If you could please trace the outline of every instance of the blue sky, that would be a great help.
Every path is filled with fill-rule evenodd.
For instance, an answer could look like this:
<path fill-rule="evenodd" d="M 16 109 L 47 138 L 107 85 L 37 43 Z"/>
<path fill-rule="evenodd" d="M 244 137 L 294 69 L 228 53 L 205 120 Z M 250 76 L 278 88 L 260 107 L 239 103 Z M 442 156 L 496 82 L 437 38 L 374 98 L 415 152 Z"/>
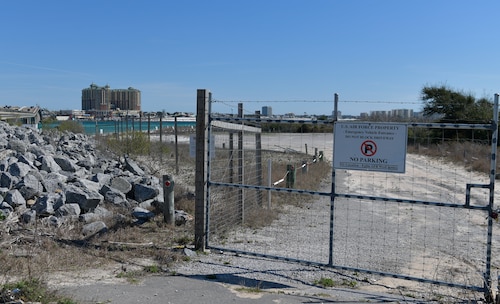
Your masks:
<path fill-rule="evenodd" d="M 494 93 L 500 92 L 500 1 L 424 0 L 415 1 L 393 0 L 335 0 L 171 1 L 18 0 L 2 1 L 0 12 L 0 105 L 37 105 L 51 109 L 81 109 L 81 90 L 92 83 L 119 88 L 134 87 L 142 91 L 142 110 L 147 111 L 196 111 L 196 89 L 210 89 L 214 100 L 225 101 L 215 110 L 226 111 L 238 101 L 260 101 L 244 105 L 248 111 L 260 110 L 263 105 L 273 106 L 273 113 L 289 113 L 331 114 L 333 94 L 338 93 L 340 97 L 339 109 L 345 114 L 358 114 L 364 111 L 397 108 L 421 109 L 419 102 L 421 89 L 425 86 L 443 85 L 481 97 L 492 98 Z M 291 102 L 287 101 L 323 101 L 312 103 Z"/>

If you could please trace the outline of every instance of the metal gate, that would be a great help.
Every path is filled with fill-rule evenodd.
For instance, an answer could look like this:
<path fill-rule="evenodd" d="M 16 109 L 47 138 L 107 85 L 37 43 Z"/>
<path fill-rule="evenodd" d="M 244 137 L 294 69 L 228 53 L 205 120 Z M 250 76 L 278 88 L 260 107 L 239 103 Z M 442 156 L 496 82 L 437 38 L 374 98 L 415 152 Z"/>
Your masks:
<path fill-rule="evenodd" d="M 301 119 L 286 117 L 263 117 L 259 112 L 243 115 L 243 104 L 238 104 L 238 115 L 211 112 L 211 93 L 200 89 L 198 93 L 196 242 L 198 247 L 295 262 L 305 264 L 447 286 L 482 292 L 491 300 L 492 290 L 492 243 L 494 219 L 498 218 L 494 205 L 498 109 L 498 95 L 495 95 L 493 122 L 482 124 L 454 124 L 408 123 L 408 149 L 405 173 L 398 173 L 358 170 L 333 169 L 333 129 L 336 119 Z M 487 172 L 482 173 L 468 163 L 477 158 L 484 158 L 488 165 Z M 488 132 L 490 140 L 479 144 L 486 150 L 484 157 L 477 148 L 478 141 L 473 134 Z M 460 139 L 452 143 L 438 136 L 450 132 L 461 133 Z M 461 160 L 450 162 L 448 156 L 453 153 L 461 154 Z M 437 148 L 437 155 L 425 155 L 431 147 Z M 463 134 L 471 134 L 465 140 Z"/>

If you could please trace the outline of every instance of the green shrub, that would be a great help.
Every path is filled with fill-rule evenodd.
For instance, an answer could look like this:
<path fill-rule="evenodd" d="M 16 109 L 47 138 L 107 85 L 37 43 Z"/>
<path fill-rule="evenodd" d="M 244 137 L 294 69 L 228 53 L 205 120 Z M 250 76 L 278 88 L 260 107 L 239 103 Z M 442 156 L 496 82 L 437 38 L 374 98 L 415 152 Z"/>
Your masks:
<path fill-rule="evenodd" d="M 132 155 L 147 155 L 151 150 L 151 144 L 146 134 L 142 132 L 130 132 L 122 135 L 118 138 L 110 136 L 106 138 L 106 145 L 108 149 L 119 155 L 127 154 Z"/>
<path fill-rule="evenodd" d="M 329 278 L 322 277 L 322 278 L 313 282 L 315 285 L 319 285 L 325 287 L 334 287 L 336 285 L 333 279 Z"/>
<path fill-rule="evenodd" d="M 144 267 L 144 271 L 148 273 L 159 273 L 161 270 L 159 266 L 155 265 L 149 265 L 151 266 L 146 266 Z"/>
<path fill-rule="evenodd" d="M 74 133 L 84 133 L 85 131 L 83 124 L 77 121 L 71 120 L 65 120 L 67 121 L 62 121 L 57 128 L 61 131 L 68 131 Z"/>

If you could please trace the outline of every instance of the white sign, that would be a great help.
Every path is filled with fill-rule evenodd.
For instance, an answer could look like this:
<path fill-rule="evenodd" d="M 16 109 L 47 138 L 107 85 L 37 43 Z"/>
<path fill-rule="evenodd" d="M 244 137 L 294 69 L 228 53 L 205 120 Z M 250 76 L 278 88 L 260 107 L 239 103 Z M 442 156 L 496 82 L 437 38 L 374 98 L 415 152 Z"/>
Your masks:
<path fill-rule="evenodd" d="M 377 171 L 399 173 L 404 173 L 405 169 L 407 138 L 407 125 L 400 123 L 378 123 L 356 122 L 336 122 L 334 129 L 334 168 L 339 169 Z"/>

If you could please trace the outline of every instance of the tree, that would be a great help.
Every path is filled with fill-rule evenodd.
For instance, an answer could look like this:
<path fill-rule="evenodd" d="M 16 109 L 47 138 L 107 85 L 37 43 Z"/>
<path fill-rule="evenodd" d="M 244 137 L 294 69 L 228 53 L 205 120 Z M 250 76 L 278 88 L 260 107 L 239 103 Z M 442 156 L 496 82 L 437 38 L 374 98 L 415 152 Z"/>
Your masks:
<path fill-rule="evenodd" d="M 440 122 L 473 123 L 478 123 L 490 121 L 492 117 L 493 103 L 485 98 L 477 99 L 473 95 L 455 91 L 445 86 L 438 87 L 424 87 L 421 92 L 421 98 L 424 102 L 424 107 L 423 111 L 425 116 L 440 115 Z"/>
<path fill-rule="evenodd" d="M 473 95 L 455 91 L 445 86 L 438 87 L 424 87 L 421 92 L 421 98 L 424 102 L 424 106 L 423 111 L 425 116 L 430 117 L 437 115 L 440 117 L 438 122 L 449 123 L 485 123 L 492 120 L 493 107 L 493 103 L 486 98 L 476 99 Z M 448 138 L 482 140 L 489 140 L 489 132 L 485 130 L 455 130 L 442 130 L 442 138 Z"/>

